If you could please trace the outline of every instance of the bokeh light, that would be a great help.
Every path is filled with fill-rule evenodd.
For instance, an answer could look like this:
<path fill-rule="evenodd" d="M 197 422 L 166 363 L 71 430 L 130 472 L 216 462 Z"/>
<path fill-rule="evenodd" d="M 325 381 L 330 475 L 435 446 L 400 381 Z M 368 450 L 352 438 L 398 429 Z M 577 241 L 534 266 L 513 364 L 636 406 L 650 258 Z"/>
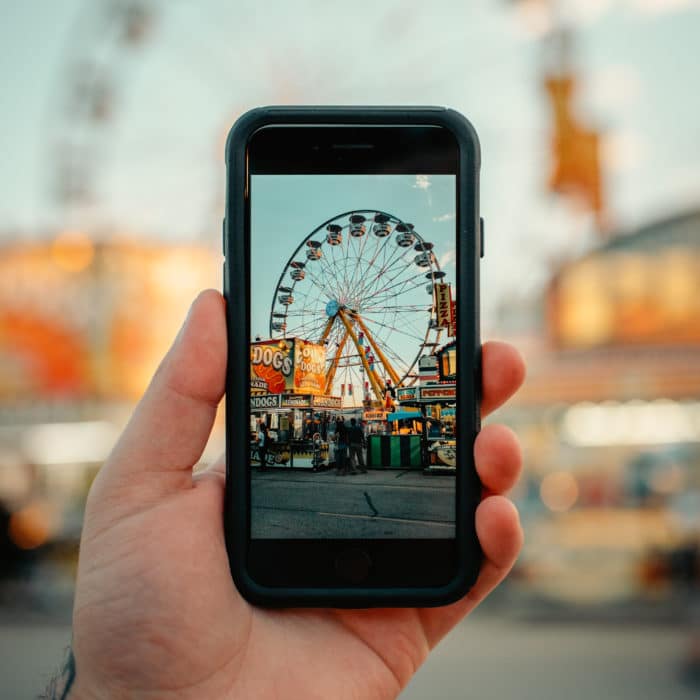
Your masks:
<path fill-rule="evenodd" d="M 51 250 L 51 255 L 54 262 L 60 267 L 69 272 L 79 272 L 85 270 L 91 263 L 94 257 L 94 246 L 90 238 L 86 233 L 78 231 L 64 231 L 56 236 L 52 243 Z"/>
<path fill-rule="evenodd" d="M 543 479 L 540 486 L 540 495 L 544 504 L 551 510 L 555 512 L 565 512 L 574 506 L 578 498 L 579 492 L 578 483 L 572 474 L 560 471 L 548 474 Z"/>
<path fill-rule="evenodd" d="M 9 535 L 13 542 L 21 549 L 28 550 L 35 549 L 46 543 L 52 534 L 55 526 L 50 506 L 46 503 L 34 502 L 13 513 L 9 521 Z"/>

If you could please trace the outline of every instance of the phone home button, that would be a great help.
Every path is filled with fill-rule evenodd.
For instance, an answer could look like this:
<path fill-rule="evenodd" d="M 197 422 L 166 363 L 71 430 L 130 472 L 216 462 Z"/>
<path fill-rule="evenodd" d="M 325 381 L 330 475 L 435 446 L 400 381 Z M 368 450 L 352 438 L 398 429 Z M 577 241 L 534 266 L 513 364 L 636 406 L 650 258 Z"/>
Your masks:
<path fill-rule="evenodd" d="M 368 554 L 365 550 L 358 548 L 350 548 L 339 553 L 335 560 L 335 570 L 337 577 L 345 582 L 355 584 L 363 583 L 369 575 L 372 563 Z"/>

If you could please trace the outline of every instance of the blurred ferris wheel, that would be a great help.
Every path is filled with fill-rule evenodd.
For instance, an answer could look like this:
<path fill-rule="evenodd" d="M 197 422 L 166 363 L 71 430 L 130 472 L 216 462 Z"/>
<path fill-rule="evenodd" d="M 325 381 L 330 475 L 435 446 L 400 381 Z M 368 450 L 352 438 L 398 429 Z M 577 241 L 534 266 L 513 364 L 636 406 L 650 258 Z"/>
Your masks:
<path fill-rule="evenodd" d="M 280 339 L 297 337 L 324 345 L 326 352 L 325 394 L 343 397 L 345 405 L 358 405 L 364 400 L 385 401 L 389 388 L 413 384 L 418 377 L 414 370 L 420 356 L 438 346 L 443 328 L 438 326 L 435 314 L 434 285 L 445 281 L 445 272 L 441 270 L 431 242 L 427 241 L 408 223 L 389 213 L 374 209 L 363 209 L 342 213 L 322 223 L 299 242 L 282 271 L 272 297 L 269 325 L 270 337 Z"/>
<path fill-rule="evenodd" d="M 227 130 L 241 113 L 260 104 L 347 102 L 347 94 L 372 66 L 359 67 L 355 74 L 349 76 L 337 51 L 336 38 L 326 31 L 314 36 L 314 42 L 300 42 L 295 32 L 288 32 L 288 21 L 297 14 L 292 5 L 278 2 L 273 12 L 262 12 L 253 0 L 232 4 L 224 0 L 195 3 L 160 0 L 83 0 L 59 59 L 46 116 L 45 172 L 48 186 L 47 216 L 50 222 L 98 236 L 103 232 L 124 231 L 171 240 L 195 240 L 218 248 L 225 184 L 223 152 Z M 383 27 L 396 24 L 389 9 L 353 40 L 358 51 L 389 51 Z M 386 69 L 388 81 L 403 74 L 406 67 L 400 62 Z M 265 51 L 260 51 L 260 36 L 275 36 Z M 389 103 L 402 100 L 385 89 L 383 99 Z M 325 4 L 308 0 L 309 7 L 320 9 Z M 382 99 L 372 95 L 365 84 L 368 99 Z"/>
<path fill-rule="evenodd" d="M 370 104 L 406 104 L 416 93 L 427 103 L 439 103 L 452 93 L 454 107 L 460 108 L 454 70 L 462 77 L 458 62 L 450 60 L 453 72 L 424 69 L 436 56 L 425 42 L 425 22 L 435 19 L 429 8 L 392 3 L 378 6 L 370 0 L 338 5 L 315 0 L 292 3 L 275 0 L 263 6 L 255 0 L 204 0 L 198 3 L 173 0 L 74 0 L 79 8 L 57 62 L 43 130 L 43 169 L 47 182 L 46 218 L 50 224 L 95 234 L 123 231 L 174 242 L 195 240 L 220 250 L 220 222 L 224 207 L 225 171 L 223 157 L 225 139 L 232 122 L 247 109 L 264 104 L 345 104 L 360 101 Z M 440 36 L 441 55 L 459 57 L 464 50 L 464 37 L 458 32 Z M 339 51 L 337 27 L 342 25 L 352 40 L 352 52 Z M 469 14 L 470 5 L 457 4 L 453 10 L 457 25 Z M 381 65 L 381 80 L 377 80 L 377 65 Z"/>
<path fill-rule="evenodd" d="M 69 32 L 48 106 L 45 134 L 47 159 L 45 168 L 52 220 L 65 227 L 88 231 L 93 235 L 118 230 L 172 239 L 196 239 L 217 246 L 224 200 L 223 148 L 227 131 L 240 113 L 258 104 L 297 102 L 322 75 L 333 76 L 332 61 L 310 63 L 311 56 L 294 57 L 308 69 L 291 77 L 280 59 L 286 48 L 283 41 L 270 52 L 259 52 L 256 43 L 259 31 L 246 31 L 244 25 L 263 21 L 265 17 L 221 0 L 209 0 L 204 11 L 200 4 L 159 0 L 84 0 Z M 247 70 L 255 70 L 260 80 L 250 82 Z M 239 11 L 251 17 L 234 23 Z M 236 31 L 232 42 L 231 25 Z"/>

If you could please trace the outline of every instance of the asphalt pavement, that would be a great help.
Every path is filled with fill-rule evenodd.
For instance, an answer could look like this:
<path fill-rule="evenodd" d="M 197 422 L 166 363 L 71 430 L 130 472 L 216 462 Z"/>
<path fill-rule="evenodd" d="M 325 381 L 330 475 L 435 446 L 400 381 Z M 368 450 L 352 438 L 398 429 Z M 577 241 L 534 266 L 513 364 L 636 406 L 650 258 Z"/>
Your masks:
<path fill-rule="evenodd" d="M 683 660 L 688 648 L 688 628 L 666 624 L 594 624 L 577 622 L 527 623 L 496 614 L 477 611 L 442 641 L 402 694 L 401 700 L 698 700 L 700 688 L 687 684 L 683 677 Z M 36 697 L 44 687 L 53 669 L 57 668 L 70 641 L 70 630 L 68 626 L 3 621 L 0 614 L 0 699 L 5 700 L 25 700 Z M 313 658 L 309 658 L 309 672 L 313 674 Z"/>
<path fill-rule="evenodd" d="M 454 536 L 454 477 L 424 473 L 420 471 L 371 469 L 365 474 L 337 475 L 335 471 L 317 472 L 287 469 L 274 469 L 266 472 L 254 471 L 252 477 L 252 536 L 259 538 L 283 538 L 287 537 L 318 538 L 445 538 Z"/>

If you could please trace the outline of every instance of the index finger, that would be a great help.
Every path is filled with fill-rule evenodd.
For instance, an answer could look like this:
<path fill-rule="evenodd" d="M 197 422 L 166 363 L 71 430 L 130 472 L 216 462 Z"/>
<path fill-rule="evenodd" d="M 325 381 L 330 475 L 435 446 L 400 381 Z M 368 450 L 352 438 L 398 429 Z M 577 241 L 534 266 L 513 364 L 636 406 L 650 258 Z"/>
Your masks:
<path fill-rule="evenodd" d="M 223 297 L 213 289 L 201 293 L 192 305 L 186 321 L 171 348 L 161 363 L 103 469 L 103 473 L 130 480 L 154 474 L 162 490 L 176 490 L 184 486 L 191 487 L 191 471 L 204 449 L 214 421 L 218 404 L 224 392 L 226 364 L 226 328 Z"/>

